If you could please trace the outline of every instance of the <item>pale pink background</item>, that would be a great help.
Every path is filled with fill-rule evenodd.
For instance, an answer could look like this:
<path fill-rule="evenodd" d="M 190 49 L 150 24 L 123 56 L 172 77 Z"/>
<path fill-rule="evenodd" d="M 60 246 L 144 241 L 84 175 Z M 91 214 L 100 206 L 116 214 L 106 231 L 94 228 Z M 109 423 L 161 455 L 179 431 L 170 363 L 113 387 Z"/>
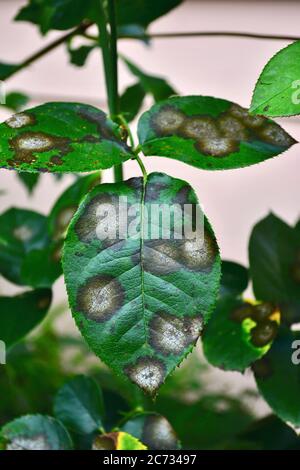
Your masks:
<path fill-rule="evenodd" d="M 235 260 L 247 264 L 247 248 L 250 231 L 253 224 L 272 210 L 287 221 L 293 224 L 300 215 L 300 200 L 299 144 L 295 146 L 282 156 L 249 168 L 223 172 L 206 172 L 165 158 L 148 158 L 145 163 L 148 171 L 162 171 L 187 180 L 196 190 L 205 210 L 216 232 L 223 258 Z M 138 64 L 146 71 L 166 76 L 180 94 L 196 94 L 211 95 L 232 100 L 244 106 L 249 106 L 254 85 L 263 66 L 274 53 L 289 43 L 284 41 L 257 40 L 219 37 L 153 40 L 151 49 L 138 42 L 129 40 L 120 42 L 120 51 Z M 225 30 L 299 35 L 300 2 L 295 1 L 188 1 L 168 15 L 152 24 L 151 31 Z M 66 50 L 62 46 L 7 82 L 7 90 L 22 90 L 36 97 L 35 104 L 48 100 L 84 101 L 103 107 L 105 92 L 101 62 L 98 51 L 93 52 L 84 69 L 69 65 Z M 38 48 L 59 36 L 61 32 L 52 32 L 45 38 L 40 37 L 36 28 L 28 23 L 14 23 L 10 21 L 18 8 L 26 2 L 15 0 L 0 0 L 0 27 L 2 39 L 0 43 L 0 59 L 9 62 L 19 61 Z M 0 212 L 12 206 L 36 209 L 46 214 L 58 195 L 71 181 L 70 176 L 57 185 L 49 175 L 43 175 L 33 198 L 29 198 L 12 172 L 0 170 L 0 189 L 8 192 L 5 196 L 0 196 Z M 300 118 L 278 120 L 295 139 L 300 139 Z M 134 80 L 120 63 L 120 91 Z M 125 176 L 140 175 L 139 169 L 133 161 L 125 164 Z M 55 286 L 56 300 L 64 298 L 63 281 L 59 280 Z M 0 290 L 7 292 L 8 284 L 0 278 Z M 111 172 L 107 171 L 104 177 L 105 181 L 111 181 Z M 0 118 L 5 118 L 10 114 L 0 109 Z M 219 372 L 218 387 L 224 375 Z"/>

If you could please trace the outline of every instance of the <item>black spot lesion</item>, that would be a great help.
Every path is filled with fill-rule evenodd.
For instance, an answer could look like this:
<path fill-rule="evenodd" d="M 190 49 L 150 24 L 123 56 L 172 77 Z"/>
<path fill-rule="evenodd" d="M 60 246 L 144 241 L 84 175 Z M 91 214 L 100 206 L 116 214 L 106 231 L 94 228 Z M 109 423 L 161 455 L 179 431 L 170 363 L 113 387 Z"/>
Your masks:
<path fill-rule="evenodd" d="M 144 423 L 142 431 L 141 441 L 145 443 L 150 450 L 171 450 L 178 449 L 178 439 L 176 434 L 174 430 L 167 419 L 161 415 L 152 413 L 144 417 Z"/>
<path fill-rule="evenodd" d="M 149 356 L 142 356 L 137 359 L 134 363 L 131 363 L 125 366 L 124 371 L 131 381 L 141 388 L 145 392 L 154 397 L 158 389 L 162 384 L 166 375 L 166 368 L 163 362 L 156 358 Z"/>
<path fill-rule="evenodd" d="M 76 310 L 81 313 L 90 320 L 101 323 L 106 321 L 118 312 L 124 304 L 125 298 L 124 288 L 118 280 L 112 276 L 99 274 L 88 279 L 78 290 L 76 302 Z"/>

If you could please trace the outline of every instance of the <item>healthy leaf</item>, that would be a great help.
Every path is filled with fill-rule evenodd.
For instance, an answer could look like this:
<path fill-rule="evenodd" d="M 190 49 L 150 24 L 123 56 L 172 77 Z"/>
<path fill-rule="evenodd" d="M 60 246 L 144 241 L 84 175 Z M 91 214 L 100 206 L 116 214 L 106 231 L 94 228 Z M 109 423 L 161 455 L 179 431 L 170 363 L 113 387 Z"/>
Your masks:
<path fill-rule="evenodd" d="M 0 340 L 4 342 L 7 349 L 26 335 L 43 320 L 48 310 L 51 303 L 52 295 L 51 290 L 47 289 L 38 289 L 40 290 L 31 291 L 12 297 L 0 297 Z"/>
<path fill-rule="evenodd" d="M 11 92 L 5 95 L 5 103 L 2 105 L 14 111 L 17 111 L 24 107 L 25 107 L 29 100 L 29 97 L 23 93 L 19 92 Z"/>
<path fill-rule="evenodd" d="M 180 444 L 175 432 L 167 419 L 161 415 L 156 413 L 142 413 L 130 419 L 122 426 L 122 430 L 134 436 L 141 441 L 151 450 L 169 450 L 180 449 Z"/>
<path fill-rule="evenodd" d="M 287 423 L 295 427 L 299 428 L 300 424 L 300 371 L 298 362 L 293 363 L 292 356 L 294 352 L 293 345 L 294 341 L 299 342 L 300 337 L 299 332 L 292 332 L 287 329 L 282 329 L 274 342 L 273 346 L 265 357 L 253 365 L 256 381 L 259 391 L 277 416 Z"/>
<path fill-rule="evenodd" d="M 240 300 L 233 297 L 226 297 L 220 299 L 210 321 L 204 331 L 203 338 L 203 347 L 205 356 L 210 363 L 225 370 L 235 370 L 243 372 L 252 363 L 263 356 L 269 349 L 272 342 L 267 339 L 263 338 L 265 344 L 260 347 L 256 346 L 255 337 L 253 340 L 253 330 L 256 326 L 255 320 L 251 318 L 252 312 L 252 306 Z M 274 335 L 278 329 L 274 324 Z"/>
<path fill-rule="evenodd" d="M 85 65 L 87 59 L 91 52 L 95 49 L 96 45 L 92 44 L 94 45 L 83 45 L 76 49 L 74 48 L 68 47 L 68 50 L 70 58 L 70 62 L 74 65 L 81 67 L 81 66 Z"/>
<path fill-rule="evenodd" d="M 61 242 L 58 241 L 52 242 L 49 237 L 46 217 L 38 213 L 26 210 L 13 208 L 0 215 L 0 273 L 13 283 L 21 285 L 27 285 L 35 288 L 50 287 L 61 274 L 60 254 L 61 250 Z"/>
<path fill-rule="evenodd" d="M 144 444 L 134 437 L 129 434 L 125 432 L 112 432 L 107 434 L 103 434 L 96 437 L 93 444 L 93 450 L 147 450 L 147 448 Z"/>
<path fill-rule="evenodd" d="M 300 81 L 300 66 L 299 62 L 300 46 L 300 41 L 296 41 L 288 46 L 281 50 L 271 58 L 264 68 L 256 84 L 253 94 L 250 110 L 251 113 L 274 117 L 279 116 L 288 116 L 300 114 L 300 95 L 299 91 Z"/>
<path fill-rule="evenodd" d="M 182 0 L 163 0 L 165 1 L 157 0 L 117 0 L 117 21 L 119 25 L 137 24 L 146 27 L 155 20 L 160 17 L 164 15 L 182 3 Z"/>
<path fill-rule="evenodd" d="M 101 176 L 98 172 L 90 175 L 78 178 L 76 182 L 69 186 L 60 196 L 52 208 L 48 217 L 48 226 L 51 237 L 55 240 L 61 240 L 64 236 L 70 222 L 77 209 L 80 202 L 87 193 L 96 185 L 101 182 Z"/>
<path fill-rule="evenodd" d="M 17 176 L 22 183 L 26 188 L 29 194 L 31 194 L 38 183 L 40 175 L 39 173 L 18 172 L 17 172 Z"/>
<path fill-rule="evenodd" d="M 248 270 L 243 266 L 237 263 L 229 261 L 222 261 L 222 273 L 220 291 L 220 295 L 223 296 L 228 295 L 237 296 L 246 290 L 249 280 Z"/>
<path fill-rule="evenodd" d="M 138 134 L 143 153 L 148 156 L 162 156 L 179 160 L 199 168 L 211 170 L 239 168 L 255 164 L 282 153 L 294 144 L 295 140 L 290 136 L 276 123 L 266 118 L 259 116 L 250 116 L 246 109 L 226 100 L 202 96 L 189 96 L 185 97 L 172 97 L 165 101 L 155 105 L 141 116 L 138 126 Z"/>
<path fill-rule="evenodd" d="M 6 442 L 6 450 L 72 450 L 72 443 L 69 435 L 61 423 L 53 418 L 41 415 L 28 415 L 14 420 L 2 427 L 1 434 Z"/>
<path fill-rule="evenodd" d="M 300 315 L 300 238 L 296 229 L 289 226 L 283 221 L 274 215 L 270 214 L 255 225 L 250 238 L 249 247 L 250 272 L 253 284 L 253 288 L 256 298 L 280 304 L 280 309 L 282 313 L 282 320 L 290 324 L 299 321 Z"/>
<path fill-rule="evenodd" d="M 145 73 L 133 63 L 127 59 L 123 57 L 123 60 L 132 74 L 137 77 L 142 88 L 144 89 L 145 93 L 150 93 L 153 97 L 155 102 L 161 101 L 166 99 L 173 95 L 177 93 L 167 82 L 164 78 L 159 77 L 151 75 Z"/>
<path fill-rule="evenodd" d="M 127 146 L 119 138 L 119 127 L 108 119 L 103 112 L 89 105 L 74 103 L 57 103 L 44 104 L 15 115 L 0 125 L 0 167 L 33 172 L 85 172 L 100 169 L 109 168 L 132 157 Z"/>
<path fill-rule="evenodd" d="M 93 379 L 81 375 L 72 379 L 63 386 L 58 392 L 55 398 L 54 405 L 54 412 L 56 417 L 71 431 L 77 434 L 91 434 L 99 430 L 102 426 L 103 406 L 102 395 L 96 383 Z"/>
<path fill-rule="evenodd" d="M 138 113 L 143 103 L 146 94 L 143 87 L 138 83 L 128 87 L 120 97 L 120 107 L 121 111 L 125 118 L 127 122 L 131 122 L 135 117 Z"/>
<path fill-rule="evenodd" d="M 63 265 L 69 300 L 76 323 L 92 350 L 117 373 L 127 376 L 147 393 L 154 395 L 166 377 L 192 349 L 214 306 L 219 286 L 220 270 L 220 261 L 217 244 L 210 225 L 202 213 L 195 194 L 187 183 L 164 174 L 152 173 L 144 185 L 141 177 L 116 184 L 101 184 L 89 193 L 82 203 L 70 224 L 64 248 Z M 166 236 L 165 227 L 155 216 L 147 218 L 154 204 L 157 209 L 161 203 L 171 211 L 171 223 L 169 239 L 162 239 L 162 235 Z M 185 238 L 176 239 L 179 228 L 175 220 L 186 203 L 194 212 L 185 218 L 186 225 L 196 226 L 196 237 L 185 230 Z M 172 208 L 175 203 L 175 214 L 173 218 Z M 105 210 L 110 214 L 107 221 Z M 127 203 L 124 209 L 124 198 Z M 119 215 L 119 201 L 121 206 Z"/>
<path fill-rule="evenodd" d="M 0 62 L 0 80 L 5 80 L 14 72 L 18 69 L 18 64 L 9 64 Z"/>

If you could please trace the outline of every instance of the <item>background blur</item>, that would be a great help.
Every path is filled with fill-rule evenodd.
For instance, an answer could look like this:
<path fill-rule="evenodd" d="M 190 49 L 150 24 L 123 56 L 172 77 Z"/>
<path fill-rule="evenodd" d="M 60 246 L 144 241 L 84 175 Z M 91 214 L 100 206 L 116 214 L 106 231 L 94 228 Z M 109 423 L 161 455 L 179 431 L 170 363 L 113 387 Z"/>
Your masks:
<path fill-rule="evenodd" d="M 300 175 L 299 158 L 299 144 L 295 146 L 284 155 L 253 167 L 223 172 L 207 172 L 183 165 L 178 161 L 161 158 L 148 158 L 145 163 L 148 171 L 163 171 L 173 176 L 185 179 L 194 187 L 213 226 L 219 242 L 223 259 L 230 259 L 248 265 L 247 245 L 252 225 L 272 210 L 289 223 L 293 223 L 300 217 L 299 190 Z M 164 39 L 152 40 L 151 46 L 147 47 L 138 41 L 122 40 L 119 44 L 120 51 L 147 72 L 166 77 L 179 94 L 199 94 L 216 96 L 234 101 L 245 107 L 250 105 L 252 91 L 261 70 L 271 56 L 289 43 L 285 41 L 219 37 L 200 37 L 196 38 Z M 222 30 L 294 35 L 299 34 L 300 3 L 296 1 L 218 1 L 186 0 L 182 5 L 152 25 L 149 32 Z M 105 90 L 102 64 L 98 49 L 92 52 L 85 67 L 79 68 L 69 64 L 66 48 L 61 46 L 7 82 L 7 91 L 22 91 L 33 97 L 32 106 L 47 101 L 81 101 L 105 108 Z M 41 38 L 36 27 L 27 23 L 12 23 L 12 18 L 25 2 L 18 0 L 0 0 L 0 60 L 16 63 L 63 33 L 59 32 L 50 32 L 46 38 Z M 73 180 L 69 175 L 57 183 L 50 175 L 43 175 L 31 198 L 12 171 L 0 170 L 0 190 L 6 193 L 0 197 L 0 213 L 12 206 L 30 208 L 46 214 L 58 196 Z M 213 378 L 209 385 L 218 389 L 235 390 L 252 387 L 252 377 L 213 369 L 209 371 Z M 291 118 L 278 120 L 294 138 L 300 140 L 300 119 Z M 135 81 L 120 62 L 120 91 Z M 55 302 L 66 301 L 62 278 L 55 284 Z M 134 162 L 126 162 L 125 167 L 125 177 L 140 175 L 139 169 Z M 14 293 L 19 290 L 0 278 L 0 293 Z M 261 415 L 268 411 L 267 405 L 260 399 L 255 402 L 255 409 Z M 69 317 L 61 322 L 60 327 L 74 329 L 73 320 Z M 11 114 L 6 109 L 0 109 L 1 122 Z M 103 181 L 111 181 L 112 172 L 108 170 L 103 176 Z"/>

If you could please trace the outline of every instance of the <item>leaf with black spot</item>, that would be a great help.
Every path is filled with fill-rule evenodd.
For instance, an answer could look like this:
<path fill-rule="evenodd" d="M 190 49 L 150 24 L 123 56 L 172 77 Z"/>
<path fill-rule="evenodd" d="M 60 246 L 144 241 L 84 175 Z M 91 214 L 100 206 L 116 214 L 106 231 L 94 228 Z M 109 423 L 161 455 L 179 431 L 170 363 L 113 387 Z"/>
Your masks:
<path fill-rule="evenodd" d="M 127 376 L 149 394 L 155 395 L 166 377 L 185 357 L 192 349 L 211 313 L 218 294 L 220 274 L 220 260 L 217 244 L 211 227 L 202 213 L 195 193 L 187 183 L 164 174 L 152 173 L 144 185 L 142 177 L 115 184 L 102 184 L 93 189 L 82 202 L 69 227 L 64 249 L 63 266 L 70 305 L 77 325 L 93 351 L 115 371 L 123 376 Z M 162 239 L 163 227 L 156 217 L 146 218 L 153 204 L 165 204 L 169 209 L 174 203 L 178 214 L 187 203 L 193 211 L 184 221 L 194 228 L 197 216 L 201 217 L 195 237 L 185 232 L 185 238 L 176 239 L 180 225 L 176 225 L 178 219 L 171 213 L 170 239 Z M 128 212 L 123 209 L 120 216 L 114 217 L 114 209 L 118 215 L 119 197 L 126 198 Z M 124 229 L 124 216 L 129 219 Z M 128 226 L 131 233 L 126 233 Z"/>
<path fill-rule="evenodd" d="M 4 440 L 6 444 L 5 446 L 6 450 L 71 450 L 73 446 L 71 439 L 67 431 L 60 422 L 51 417 L 35 414 L 37 415 L 27 415 L 16 419 L 4 425 L 1 430 L 1 436 Z"/>
<path fill-rule="evenodd" d="M 141 116 L 138 126 L 139 140 L 143 151 L 146 156 L 163 156 L 178 160 L 199 168 L 210 170 L 221 170 L 238 168 L 256 164 L 282 153 L 293 145 L 296 141 L 277 124 L 270 120 L 261 116 L 251 116 L 247 110 L 232 102 L 217 98 L 202 96 L 189 96 L 185 97 L 172 97 L 153 106 Z"/>
<path fill-rule="evenodd" d="M 93 443 L 92 450 L 97 450 L 101 451 L 106 450 L 147 450 L 147 447 L 135 437 L 127 433 L 122 431 L 114 432 L 99 435 L 95 438 Z"/>
<path fill-rule="evenodd" d="M 47 289 L 38 289 L 33 291 L 29 291 L 14 297 L 0 297 L 0 340 L 5 342 L 6 348 L 8 348 L 28 334 L 30 331 L 42 321 L 50 307 L 52 296 L 51 290 Z"/>
<path fill-rule="evenodd" d="M 108 168 L 127 160 L 133 156 L 125 143 L 120 140 L 120 131 L 118 126 L 109 119 L 101 110 L 85 104 L 56 102 L 45 104 L 14 115 L 6 121 L 0 125 L 0 167 L 10 169 L 33 172 L 85 172 Z"/>

